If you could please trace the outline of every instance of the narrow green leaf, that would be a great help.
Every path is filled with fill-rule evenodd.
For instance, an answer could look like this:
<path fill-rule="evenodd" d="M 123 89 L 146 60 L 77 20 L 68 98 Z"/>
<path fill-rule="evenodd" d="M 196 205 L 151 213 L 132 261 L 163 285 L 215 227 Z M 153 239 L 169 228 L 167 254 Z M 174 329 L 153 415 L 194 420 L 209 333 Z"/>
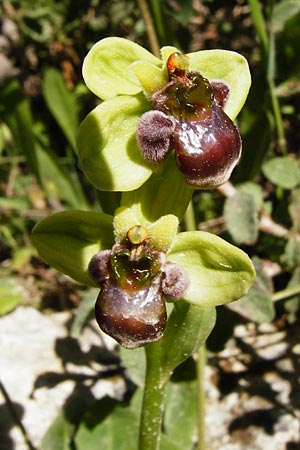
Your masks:
<path fill-rule="evenodd" d="M 40 169 L 40 173 L 43 181 L 43 186 L 49 199 L 55 201 L 58 199 L 65 202 L 69 206 L 74 208 L 85 207 L 85 202 L 82 195 L 78 195 L 70 177 L 63 169 L 58 158 L 52 153 L 39 146 L 37 147 L 37 158 Z"/>
<path fill-rule="evenodd" d="M 49 109 L 64 133 L 72 148 L 75 149 L 75 138 L 79 124 L 77 103 L 73 94 L 67 87 L 63 77 L 57 69 L 49 67 L 45 70 L 44 74 L 42 87 L 45 100 Z"/>
<path fill-rule="evenodd" d="M 265 162 L 262 167 L 263 174 L 273 183 L 278 186 L 284 189 L 292 189 L 300 184 L 300 171 L 299 166 L 296 161 L 288 157 L 275 157 Z"/>
<path fill-rule="evenodd" d="M 245 295 L 254 280 L 255 272 L 253 265 L 246 253 L 217 236 L 206 232 L 195 231 L 180 233 L 176 236 L 170 253 L 168 259 L 180 265 L 187 270 L 190 281 L 189 287 L 184 295 L 184 299 L 193 304 L 205 306 L 214 306 L 227 303 L 238 299 Z"/>
<path fill-rule="evenodd" d="M 14 139 L 14 142 L 19 153 L 25 156 L 32 172 L 36 177 L 39 183 L 42 184 L 42 180 L 36 154 L 36 143 L 33 131 L 33 120 L 30 105 L 27 99 L 23 95 L 19 84 L 16 79 L 9 83 L 3 91 L 1 95 L 1 99 L 4 103 L 3 119 L 10 129 Z"/>
<path fill-rule="evenodd" d="M 46 263 L 66 274 L 80 283 L 94 286 L 87 272 L 89 262 L 94 255 L 101 250 L 111 248 L 114 242 L 112 223 L 112 217 L 101 213 L 74 210 L 56 213 L 39 222 L 34 228 L 32 232 L 32 240 L 37 249 L 40 256 Z"/>

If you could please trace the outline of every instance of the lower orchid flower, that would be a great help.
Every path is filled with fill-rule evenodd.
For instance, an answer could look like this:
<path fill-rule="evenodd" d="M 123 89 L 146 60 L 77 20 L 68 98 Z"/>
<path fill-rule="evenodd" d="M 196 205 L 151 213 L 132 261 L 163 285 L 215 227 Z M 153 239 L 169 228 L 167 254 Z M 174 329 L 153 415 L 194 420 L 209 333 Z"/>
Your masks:
<path fill-rule="evenodd" d="M 212 234 L 200 231 L 177 233 L 178 219 L 173 215 L 166 215 L 151 224 L 145 220 L 139 223 L 132 208 L 119 207 L 114 217 L 100 213 L 81 211 L 71 211 L 59 212 L 39 222 L 33 230 L 32 239 L 41 256 L 47 263 L 69 275 L 76 281 L 100 288 L 95 309 L 97 321 L 104 332 L 116 339 L 125 348 L 133 348 L 153 342 L 162 337 L 167 321 L 166 302 L 183 302 L 202 307 L 212 307 L 239 299 L 245 294 L 251 285 L 254 277 L 254 268 L 248 256 L 241 250 Z"/>

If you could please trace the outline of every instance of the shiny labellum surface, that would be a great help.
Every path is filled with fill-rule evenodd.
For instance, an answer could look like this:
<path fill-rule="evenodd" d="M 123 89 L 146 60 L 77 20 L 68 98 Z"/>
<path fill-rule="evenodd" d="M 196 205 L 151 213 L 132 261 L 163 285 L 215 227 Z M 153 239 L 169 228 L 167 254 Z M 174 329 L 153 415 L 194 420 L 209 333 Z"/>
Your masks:
<path fill-rule="evenodd" d="M 238 130 L 229 118 L 217 104 L 213 104 L 211 112 L 205 120 L 197 121 L 178 121 L 174 133 L 174 145 L 176 162 L 187 183 L 198 188 L 214 188 L 226 182 L 229 178 L 241 155 L 241 139 Z"/>
<path fill-rule="evenodd" d="M 161 291 L 159 277 L 149 285 L 129 293 L 125 290 L 120 288 L 116 283 L 111 280 L 105 282 L 96 302 L 95 309 L 96 319 L 101 329 L 112 337 L 125 348 L 132 349 L 156 341 L 161 337 L 165 327 L 167 317 L 165 303 Z"/>
<path fill-rule="evenodd" d="M 89 266 L 89 274 L 101 288 L 95 307 L 96 319 L 101 329 L 115 339 L 125 348 L 135 348 L 154 341 L 160 338 L 166 325 L 166 310 L 162 290 L 161 254 L 147 246 L 148 232 L 142 227 L 138 225 L 131 228 L 128 232 L 124 243 L 116 244 L 110 252 L 106 250 L 94 256 Z"/>
<path fill-rule="evenodd" d="M 178 265 L 165 261 L 165 254 L 156 250 L 148 244 L 150 236 L 147 230 L 142 225 L 135 225 L 127 231 L 125 238 L 119 243 L 115 244 L 111 250 L 104 250 L 96 254 L 91 260 L 88 268 L 90 277 L 101 289 L 96 302 L 95 309 L 96 320 L 103 331 L 112 337 L 125 348 L 131 349 L 142 346 L 157 340 L 162 336 L 166 323 L 167 317 L 165 301 L 177 301 L 182 297 L 189 284 L 189 280 L 185 270 Z"/>

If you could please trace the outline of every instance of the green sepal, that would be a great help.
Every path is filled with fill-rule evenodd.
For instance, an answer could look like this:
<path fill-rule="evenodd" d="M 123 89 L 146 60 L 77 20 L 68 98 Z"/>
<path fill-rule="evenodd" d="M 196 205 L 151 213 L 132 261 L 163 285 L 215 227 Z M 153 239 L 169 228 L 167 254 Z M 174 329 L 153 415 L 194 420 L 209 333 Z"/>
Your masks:
<path fill-rule="evenodd" d="M 153 65 L 161 66 L 161 61 L 145 49 L 134 42 L 122 38 L 114 37 L 108 37 L 97 42 L 91 49 L 84 60 L 82 72 L 84 80 L 87 86 L 95 95 L 104 100 L 120 95 L 135 95 L 142 91 L 142 87 L 131 68 L 132 63 L 139 60 L 147 61 Z"/>
<path fill-rule="evenodd" d="M 189 286 L 184 295 L 184 299 L 188 302 L 196 305 L 207 306 L 215 306 L 231 302 L 237 300 L 247 293 L 254 280 L 255 274 L 255 269 L 249 257 L 240 249 L 227 242 L 219 237 L 207 232 L 197 231 L 179 233 L 175 238 L 171 251 L 168 257 L 169 260 L 180 265 L 187 271 L 190 281 Z"/>
<path fill-rule="evenodd" d="M 141 116 L 148 109 L 148 103 L 143 96 L 138 97 L 120 96 L 103 102 L 90 112 L 80 125 L 77 142 L 79 161 L 79 165 L 89 180 L 97 189 L 107 191 L 128 191 L 139 188 L 152 174 L 152 169 L 145 161 L 138 146 L 136 135 L 137 123 Z"/>
<path fill-rule="evenodd" d="M 201 75 L 208 79 L 209 81 L 216 80 L 224 81 L 228 86 L 230 90 L 229 97 L 225 105 L 224 110 L 229 117 L 234 120 L 240 111 L 246 100 L 251 84 L 251 76 L 247 60 L 240 54 L 232 51 L 216 49 L 218 50 L 204 50 L 187 54 L 190 60 L 190 71 L 199 71 Z"/>
<path fill-rule="evenodd" d="M 163 216 L 153 223 L 147 221 L 142 217 L 135 216 L 136 209 L 123 206 L 116 210 L 113 223 L 116 240 L 117 242 L 121 242 L 125 238 L 127 233 L 130 228 L 136 225 L 141 225 L 148 229 L 149 235 L 148 244 L 153 247 L 158 251 L 167 253 L 170 249 L 178 229 L 179 222 L 177 217 L 171 214 Z"/>
<path fill-rule="evenodd" d="M 33 243 L 37 249 L 40 256 L 46 263 L 69 276 L 81 284 L 85 284 L 91 286 L 95 286 L 89 276 L 87 271 L 90 260 L 96 253 L 102 250 L 111 248 L 114 243 L 114 239 L 112 221 L 112 217 L 106 214 L 86 211 L 73 210 L 55 213 L 39 222 L 33 229 L 31 237 Z"/>

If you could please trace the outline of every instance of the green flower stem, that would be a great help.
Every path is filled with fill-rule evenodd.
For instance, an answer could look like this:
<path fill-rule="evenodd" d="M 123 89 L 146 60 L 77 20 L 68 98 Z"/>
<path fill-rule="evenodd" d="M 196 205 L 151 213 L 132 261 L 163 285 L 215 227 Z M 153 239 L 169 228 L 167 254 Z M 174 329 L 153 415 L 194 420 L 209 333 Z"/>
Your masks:
<path fill-rule="evenodd" d="M 159 362 L 160 358 L 160 343 L 156 343 L 145 347 L 146 357 L 146 373 L 144 393 L 140 428 L 139 445 L 139 450 L 159 450 L 160 445 L 162 420 L 167 382 L 162 381 L 162 373 Z"/>
<path fill-rule="evenodd" d="M 204 343 L 199 349 L 198 353 L 197 368 L 197 375 L 198 397 L 198 445 L 197 450 L 205 450 L 205 377 L 206 355 L 206 348 Z"/>

